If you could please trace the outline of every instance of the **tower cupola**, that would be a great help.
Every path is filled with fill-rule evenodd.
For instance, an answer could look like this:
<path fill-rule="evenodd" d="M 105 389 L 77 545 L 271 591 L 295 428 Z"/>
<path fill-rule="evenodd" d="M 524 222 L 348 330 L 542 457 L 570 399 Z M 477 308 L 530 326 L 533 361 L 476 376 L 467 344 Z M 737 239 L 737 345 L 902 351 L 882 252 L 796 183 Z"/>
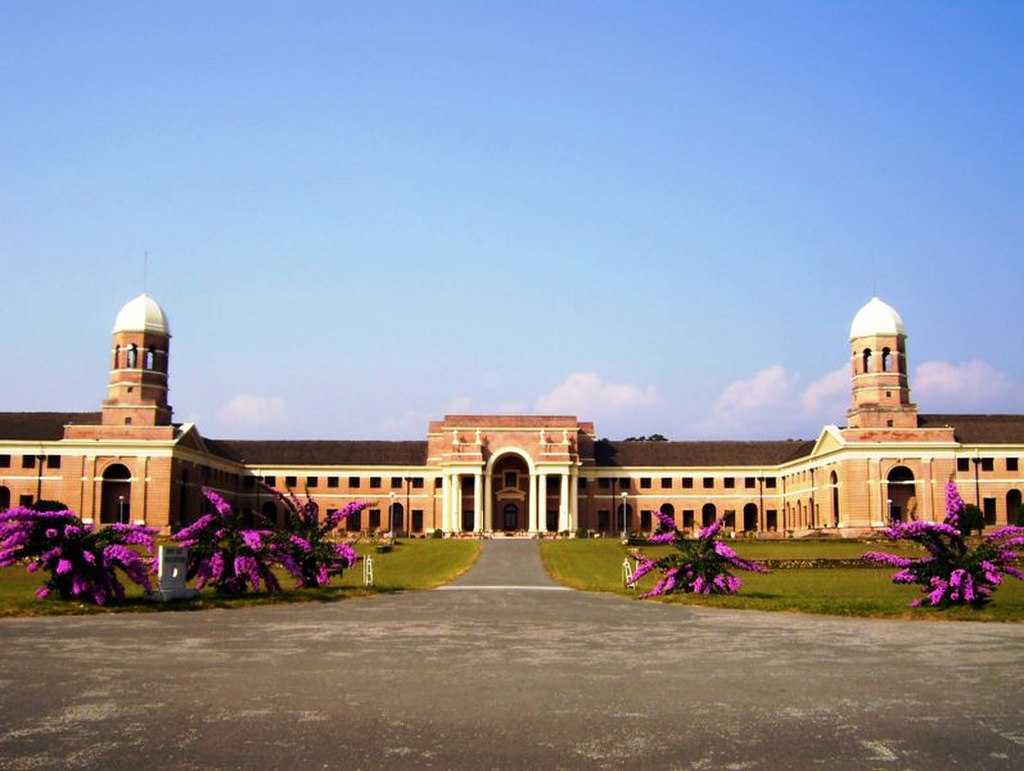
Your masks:
<path fill-rule="evenodd" d="M 125 426 L 165 426 L 171 423 L 172 408 L 168 404 L 168 383 L 170 328 L 166 313 L 153 298 L 144 293 L 126 303 L 116 316 L 112 334 L 111 370 L 106 399 L 103 404 L 103 424 Z"/>
<path fill-rule="evenodd" d="M 848 412 L 848 423 L 851 428 L 914 428 L 918 426 L 916 405 L 911 402 L 908 376 L 906 328 L 900 315 L 895 309 L 877 297 L 873 298 L 856 313 L 851 325 L 849 338 L 852 364 L 852 405 Z"/>

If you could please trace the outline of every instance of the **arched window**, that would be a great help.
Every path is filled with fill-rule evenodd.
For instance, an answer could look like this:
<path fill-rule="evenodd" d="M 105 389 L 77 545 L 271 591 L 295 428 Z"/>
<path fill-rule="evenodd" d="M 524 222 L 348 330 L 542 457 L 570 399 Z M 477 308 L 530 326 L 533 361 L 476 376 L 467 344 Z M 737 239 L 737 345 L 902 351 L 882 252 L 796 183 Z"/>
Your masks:
<path fill-rule="evenodd" d="M 673 504 L 668 503 L 663 503 L 659 509 L 662 514 L 669 516 L 673 518 L 673 522 L 675 522 L 674 516 L 675 512 Z"/>
<path fill-rule="evenodd" d="M 833 471 L 830 476 L 832 506 L 833 526 L 838 528 L 840 517 L 839 502 L 838 479 L 837 473 Z"/>
<path fill-rule="evenodd" d="M 701 527 L 707 527 L 711 525 L 715 522 L 717 513 L 716 508 L 713 503 L 707 503 L 702 507 L 701 514 Z"/>
<path fill-rule="evenodd" d="M 113 350 L 113 355 L 112 368 L 116 370 L 119 366 L 118 358 L 120 350 L 118 346 L 115 346 Z"/>
<path fill-rule="evenodd" d="M 146 350 L 144 365 L 145 369 L 152 370 L 155 368 L 155 348 L 151 346 Z"/>
<path fill-rule="evenodd" d="M 863 363 L 862 368 L 862 373 L 869 373 L 871 370 L 871 364 L 872 352 L 870 348 L 867 348 L 863 350 L 862 359 Z"/>
<path fill-rule="evenodd" d="M 882 372 L 890 372 L 892 369 L 892 365 L 891 352 L 890 348 L 886 347 L 882 349 Z"/>
<path fill-rule="evenodd" d="M 131 523 L 131 473 L 125 465 L 118 463 L 107 466 L 102 475 L 100 524 Z"/>
<path fill-rule="evenodd" d="M 133 344 L 129 346 L 127 354 L 127 368 L 135 368 L 137 365 L 138 347 L 134 344 Z"/>

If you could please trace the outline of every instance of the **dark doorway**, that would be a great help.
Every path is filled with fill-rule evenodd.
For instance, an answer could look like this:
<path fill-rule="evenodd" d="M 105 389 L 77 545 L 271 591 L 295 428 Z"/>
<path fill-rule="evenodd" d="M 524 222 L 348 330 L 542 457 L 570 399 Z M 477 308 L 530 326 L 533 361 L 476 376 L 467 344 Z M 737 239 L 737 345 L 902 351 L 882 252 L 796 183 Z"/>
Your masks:
<path fill-rule="evenodd" d="M 633 508 L 628 504 L 620 504 L 616 510 L 616 530 L 628 532 L 632 525 Z"/>
<path fill-rule="evenodd" d="M 1010 524 L 1024 525 L 1024 510 L 1022 510 L 1022 494 L 1020 490 L 1014 489 L 1008 492 L 1006 496 L 1006 501 L 1007 523 Z M 0 499 L 0 509 L 4 508 Z"/>
<path fill-rule="evenodd" d="M 911 470 L 904 466 L 896 466 L 887 475 L 890 519 L 895 522 L 910 520 L 916 509 L 916 504 L 914 476 Z"/>
<path fill-rule="evenodd" d="M 127 467 L 122 464 L 113 464 L 104 470 L 102 480 L 100 522 L 104 524 L 123 523 L 131 523 L 131 474 Z"/>
<path fill-rule="evenodd" d="M 714 523 L 716 519 L 716 507 L 712 503 L 707 503 L 702 507 L 701 516 L 701 527 L 708 527 Z"/>
<path fill-rule="evenodd" d="M 546 520 L 545 524 L 547 532 L 554 532 L 557 530 L 558 522 L 558 510 L 550 510 L 546 512 Z"/>
<path fill-rule="evenodd" d="M 0 511 L 7 510 L 10 506 L 10 492 L 8 488 L 4 486 L 0 486 Z"/>
<path fill-rule="evenodd" d="M 391 532 L 396 533 L 400 532 L 404 530 L 404 508 L 402 504 L 398 503 L 393 503 L 390 507 L 390 520 L 389 524 Z M 469 515 L 472 516 L 472 511 Z M 463 516 L 465 517 L 465 512 Z"/>
<path fill-rule="evenodd" d="M 598 530 L 601 532 L 608 532 L 610 529 L 610 510 L 598 510 Z"/>
<path fill-rule="evenodd" d="M 474 510 L 464 510 L 462 513 L 462 532 L 474 532 Z"/>
<path fill-rule="evenodd" d="M 517 504 L 513 503 L 508 503 L 502 508 L 503 522 L 503 529 L 510 532 L 518 530 L 518 517 L 519 509 Z"/>
<path fill-rule="evenodd" d="M 830 476 L 833 523 L 834 528 L 839 526 L 840 516 L 839 501 L 838 478 L 836 472 L 833 471 Z"/>
<path fill-rule="evenodd" d="M 747 503 L 743 509 L 743 531 L 756 531 L 758 528 L 758 509 L 756 504 L 752 503 Z"/>

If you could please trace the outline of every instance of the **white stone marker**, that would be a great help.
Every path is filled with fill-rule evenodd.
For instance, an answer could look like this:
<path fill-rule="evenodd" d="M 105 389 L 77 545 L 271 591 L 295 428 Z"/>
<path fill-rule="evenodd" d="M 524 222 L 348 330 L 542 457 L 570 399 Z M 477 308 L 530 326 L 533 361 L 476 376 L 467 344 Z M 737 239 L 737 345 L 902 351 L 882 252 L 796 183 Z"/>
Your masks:
<path fill-rule="evenodd" d="M 187 560 L 187 549 L 160 545 L 158 551 L 158 572 L 159 586 L 149 597 L 154 600 L 163 601 L 194 598 L 199 592 L 186 586 Z"/>

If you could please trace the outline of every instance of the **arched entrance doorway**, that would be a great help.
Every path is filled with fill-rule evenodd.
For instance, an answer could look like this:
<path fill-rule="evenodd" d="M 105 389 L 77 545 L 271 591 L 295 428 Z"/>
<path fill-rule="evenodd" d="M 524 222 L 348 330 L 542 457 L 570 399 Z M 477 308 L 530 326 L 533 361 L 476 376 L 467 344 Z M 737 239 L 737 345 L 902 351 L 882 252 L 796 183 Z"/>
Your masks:
<path fill-rule="evenodd" d="M 715 522 L 717 512 L 714 504 L 708 503 L 702 507 L 701 514 L 701 527 L 707 527 L 711 525 Z"/>
<path fill-rule="evenodd" d="M 758 528 L 758 508 L 756 504 L 752 503 L 747 503 L 743 509 L 743 531 L 756 531 Z"/>
<path fill-rule="evenodd" d="M 1006 503 L 1007 523 L 1024 526 L 1024 509 L 1022 509 L 1022 490 L 1012 489 L 1006 494 Z M 1 504 L 0 508 L 4 508 Z"/>
<path fill-rule="evenodd" d="M 675 525 L 675 510 L 673 505 L 669 503 L 661 504 L 660 510 L 661 514 L 672 518 Z M 659 529 L 661 529 L 659 524 Z"/>
<path fill-rule="evenodd" d="M 491 469 L 492 511 L 491 522 L 485 524 L 490 530 L 508 532 L 527 531 L 530 527 L 529 516 L 530 474 L 527 460 L 516 452 L 506 452 L 492 461 Z M 473 515 L 470 511 L 470 522 Z"/>
<path fill-rule="evenodd" d="M 116 462 L 104 470 L 102 477 L 100 522 L 104 524 L 123 523 L 131 523 L 131 473 L 125 465 Z"/>
<path fill-rule="evenodd" d="M 389 528 L 392 533 L 402 532 L 404 529 L 404 508 L 401 503 L 395 502 L 389 508 Z M 464 526 L 463 530 L 467 529 L 472 530 Z"/>
<path fill-rule="evenodd" d="M 913 517 L 916 507 L 914 476 L 911 470 L 904 466 L 896 466 L 889 473 L 887 477 L 888 487 L 888 495 L 889 517 L 891 521 L 897 522 L 908 521 Z"/>

